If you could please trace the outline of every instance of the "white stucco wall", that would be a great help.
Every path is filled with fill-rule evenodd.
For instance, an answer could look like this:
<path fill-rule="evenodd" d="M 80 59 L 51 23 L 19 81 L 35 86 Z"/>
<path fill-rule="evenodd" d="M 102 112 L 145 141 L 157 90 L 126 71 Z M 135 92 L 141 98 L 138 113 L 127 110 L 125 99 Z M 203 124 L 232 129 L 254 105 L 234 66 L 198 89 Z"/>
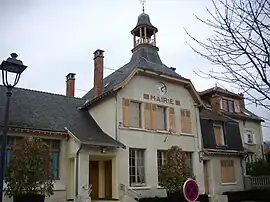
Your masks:
<path fill-rule="evenodd" d="M 208 164 L 209 172 L 208 170 L 209 178 L 209 190 L 210 194 L 212 197 L 216 195 L 222 195 L 223 192 L 230 191 L 240 191 L 244 189 L 243 172 L 242 173 L 241 161 L 242 161 L 240 157 L 222 156 L 205 156 L 205 158 L 209 159 Z M 222 183 L 221 176 L 221 168 L 220 161 L 223 160 L 228 160 L 228 159 L 234 161 L 235 175 L 236 182 L 234 183 Z"/>
<path fill-rule="evenodd" d="M 182 86 L 168 83 L 163 81 L 167 86 L 168 91 L 166 97 L 181 101 L 181 106 L 174 105 L 175 111 L 175 121 L 177 130 L 177 134 L 170 135 L 166 132 L 156 132 L 143 129 L 137 129 L 125 128 L 121 126 L 119 128 L 118 135 L 121 142 L 127 146 L 127 150 L 119 150 L 117 158 L 119 164 L 118 169 L 119 183 L 129 186 L 129 147 L 146 149 L 145 153 L 146 179 L 147 187 L 133 188 L 138 192 L 144 194 L 153 196 L 158 195 L 162 192 L 163 195 L 165 190 L 161 190 L 158 186 L 157 154 L 157 150 L 167 149 L 174 145 L 178 145 L 185 151 L 193 152 L 193 160 L 194 174 L 196 175 L 200 188 L 200 192 L 204 193 L 203 172 L 203 167 L 202 163 L 199 163 L 199 142 L 197 128 L 200 123 L 196 120 L 198 114 L 194 113 L 198 110 L 194 106 L 194 102 L 188 91 Z M 117 94 L 118 106 L 118 112 L 119 122 L 123 122 L 122 102 L 122 98 L 138 100 L 138 101 L 154 103 L 158 104 L 158 102 L 153 102 L 149 100 L 143 100 L 143 94 L 145 93 L 154 95 L 158 95 L 156 85 L 159 80 L 156 80 L 151 78 L 139 76 L 135 76 L 127 85 L 126 87 Z M 179 127 L 180 129 L 180 108 L 190 109 L 191 113 L 193 134 L 180 134 Z M 167 106 L 174 106 L 169 104 L 159 103 L 159 104 Z M 167 135 L 169 135 L 166 142 L 163 141 Z M 144 120 L 144 116 L 142 112 L 142 120 Z M 143 192 L 140 190 L 146 190 Z"/>
<path fill-rule="evenodd" d="M 238 121 L 239 123 L 240 131 L 243 143 L 245 148 L 249 149 L 251 151 L 256 153 L 256 158 L 258 159 L 262 158 L 263 140 L 262 130 L 260 122 L 247 120 L 246 122 L 245 120 L 245 126 L 243 121 Z M 253 132 L 255 135 L 255 144 L 251 144 L 245 143 L 245 130 L 249 130 Z"/>
<path fill-rule="evenodd" d="M 109 135 L 114 138 L 117 138 L 115 137 L 116 119 L 116 109 L 117 111 L 116 104 L 116 100 L 115 96 L 114 96 L 103 101 L 96 106 L 90 109 L 89 111 L 90 113 L 98 124 L 102 127 L 103 131 Z"/>

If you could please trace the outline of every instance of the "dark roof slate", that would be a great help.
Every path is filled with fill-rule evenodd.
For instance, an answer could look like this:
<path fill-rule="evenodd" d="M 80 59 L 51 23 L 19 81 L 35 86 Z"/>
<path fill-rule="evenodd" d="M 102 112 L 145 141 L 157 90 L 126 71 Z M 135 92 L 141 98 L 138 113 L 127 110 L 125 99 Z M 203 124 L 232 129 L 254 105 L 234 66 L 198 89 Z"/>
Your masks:
<path fill-rule="evenodd" d="M 118 147 L 123 145 L 104 133 L 87 110 L 80 110 L 77 108 L 84 104 L 85 100 L 84 99 L 71 97 L 32 90 L 19 88 L 13 88 L 10 106 L 10 117 L 9 126 L 31 129 L 36 129 L 50 131 L 66 132 L 65 127 L 83 143 Z M 3 115 L 5 107 L 6 97 L 6 89 L 4 86 L 0 86 L 0 95 L 2 99 L 0 99 L 0 125 L 3 125 Z"/>
<path fill-rule="evenodd" d="M 105 93 L 111 90 L 118 84 L 119 84 L 125 80 L 136 68 L 140 68 L 140 69 L 152 71 L 158 73 L 159 73 L 177 78 L 179 78 L 187 80 L 189 80 L 185 78 L 176 73 L 175 71 L 163 64 L 159 56 L 158 52 L 158 48 L 149 44 L 139 44 L 133 51 L 133 53 L 130 62 L 125 65 L 114 72 L 105 78 L 104 79 L 104 88 L 103 93 Z M 91 100 L 95 97 L 94 95 L 94 91 L 93 87 L 90 91 L 83 96 L 83 99 Z"/>
<path fill-rule="evenodd" d="M 203 144 L 204 149 L 213 149 L 219 151 L 228 151 L 226 152 L 232 151 L 243 152 L 244 150 L 241 137 L 239 126 L 238 122 L 232 119 L 231 118 L 221 114 L 215 114 L 210 111 L 211 110 L 206 109 L 200 111 L 200 120 Z M 223 127 L 224 135 L 226 144 L 224 145 L 217 145 L 216 143 L 213 125 L 213 124 L 217 122 L 222 123 Z"/>

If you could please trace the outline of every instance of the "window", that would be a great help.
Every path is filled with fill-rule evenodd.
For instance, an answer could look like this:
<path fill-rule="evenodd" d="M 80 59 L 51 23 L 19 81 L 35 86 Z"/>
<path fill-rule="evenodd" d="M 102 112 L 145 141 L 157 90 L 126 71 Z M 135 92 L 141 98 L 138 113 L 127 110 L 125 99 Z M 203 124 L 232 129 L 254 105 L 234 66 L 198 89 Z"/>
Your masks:
<path fill-rule="evenodd" d="M 51 152 L 52 163 L 52 167 L 53 175 L 54 179 L 59 179 L 59 162 L 60 146 L 60 141 L 58 140 L 53 140 L 45 139 L 44 142 L 45 142 L 49 145 Z"/>
<path fill-rule="evenodd" d="M 230 112 L 234 112 L 235 111 L 234 108 L 234 101 L 233 100 L 225 99 L 223 97 L 222 102 L 222 109 L 224 109 L 226 111 Z"/>
<path fill-rule="evenodd" d="M 123 99 L 123 125 L 126 127 L 133 127 L 140 128 L 141 126 L 141 103 L 133 101 L 131 101 L 127 99 Z"/>
<path fill-rule="evenodd" d="M 165 150 L 166 151 L 162 150 L 158 150 L 157 152 L 157 156 L 158 172 L 158 183 L 160 180 L 160 170 L 162 165 L 166 164 L 167 158 L 167 151 Z"/>
<path fill-rule="evenodd" d="M 214 129 L 214 133 L 215 137 L 216 145 L 223 145 L 225 144 L 224 137 L 223 125 L 219 124 L 215 124 L 213 125 Z"/>
<path fill-rule="evenodd" d="M 183 133 L 187 133 L 191 134 L 192 132 L 191 123 L 190 110 L 185 109 L 181 109 L 181 130 Z"/>
<path fill-rule="evenodd" d="M 255 144 L 255 134 L 253 133 L 251 132 L 253 131 L 247 130 L 246 129 L 245 136 L 245 143 L 251 144 Z"/>
<path fill-rule="evenodd" d="M 221 179 L 222 183 L 235 183 L 235 176 L 234 161 L 232 160 L 221 160 Z"/>
<path fill-rule="evenodd" d="M 166 107 L 161 106 L 157 106 L 157 129 L 160 130 L 164 130 L 162 131 L 166 130 Z"/>
<path fill-rule="evenodd" d="M 48 139 L 44 140 L 50 147 L 51 148 L 52 162 L 53 178 L 55 179 L 59 179 L 59 161 L 60 145 L 60 141 L 58 140 L 46 140 Z M 12 157 L 12 153 L 18 142 L 24 138 L 22 137 L 7 136 L 7 142 L 6 161 L 6 166 L 8 166 Z"/>
<path fill-rule="evenodd" d="M 186 152 L 186 158 L 187 162 L 186 162 L 188 166 L 190 169 L 191 173 L 193 173 L 193 158 L 192 157 L 193 153 L 191 152 Z"/>
<path fill-rule="evenodd" d="M 167 129 L 167 123 L 166 118 L 167 108 L 163 106 L 157 106 L 156 104 L 144 103 L 144 112 L 145 124 L 145 128 L 151 130 L 161 130 L 163 131 Z"/>
<path fill-rule="evenodd" d="M 136 149 L 130 148 L 129 151 L 129 170 L 130 186 L 140 186 L 145 185 L 145 159 L 144 155 L 145 151 L 144 149 Z"/>
<path fill-rule="evenodd" d="M 133 127 L 140 128 L 141 126 L 141 103 L 138 102 L 130 101 L 130 126 Z"/>

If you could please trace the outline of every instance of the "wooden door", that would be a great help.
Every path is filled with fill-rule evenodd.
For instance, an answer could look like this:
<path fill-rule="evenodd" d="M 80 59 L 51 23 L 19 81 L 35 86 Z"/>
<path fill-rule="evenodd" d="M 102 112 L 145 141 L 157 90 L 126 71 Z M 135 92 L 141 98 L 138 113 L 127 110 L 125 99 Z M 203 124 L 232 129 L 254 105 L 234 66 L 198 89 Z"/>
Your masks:
<path fill-rule="evenodd" d="M 92 185 L 92 189 L 91 198 L 94 199 L 98 199 L 99 197 L 99 162 L 97 161 L 91 161 L 89 162 L 90 176 L 89 174 L 90 178 L 89 180 L 91 185 Z"/>
<path fill-rule="evenodd" d="M 208 165 L 208 161 L 203 161 L 204 178 L 205 192 L 207 194 L 209 194 L 209 172 Z"/>
<path fill-rule="evenodd" d="M 112 199 L 112 161 L 110 160 L 106 161 L 105 162 L 105 199 Z"/>

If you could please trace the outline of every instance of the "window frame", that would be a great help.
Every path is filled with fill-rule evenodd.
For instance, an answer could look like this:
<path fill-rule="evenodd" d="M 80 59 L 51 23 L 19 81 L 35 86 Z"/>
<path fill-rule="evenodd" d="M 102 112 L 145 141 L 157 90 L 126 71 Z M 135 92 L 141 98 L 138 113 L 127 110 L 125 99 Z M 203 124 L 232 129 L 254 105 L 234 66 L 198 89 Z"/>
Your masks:
<path fill-rule="evenodd" d="M 146 177 L 145 156 L 145 149 L 139 148 L 131 148 L 130 146 L 129 151 L 129 186 L 132 187 L 141 187 L 146 186 Z M 142 152 L 143 156 L 143 166 L 142 166 L 144 170 L 143 182 L 138 182 L 138 176 L 139 176 L 137 171 L 138 169 L 138 164 L 137 160 L 138 156 L 138 152 Z M 134 155 L 135 166 L 134 164 L 135 171 L 135 175 L 131 175 L 131 167 L 133 167 L 130 162 L 131 160 L 131 152 L 133 149 L 135 156 Z M 131 176 L 135 176 L 135 182 L 132 182 L 131 180 Z"/>
<path fill-rule="evenodd" d="M 226 98 L 222 98 L 222 109 L 225 111 L 232 113 L 236 112 L 235 108 L 234 104 L 235 106 L 234 100 L 232 99 Z"/>
<path fill-rule="evenodd" d="M 164 165 L 166 164 L 167 160 L 167 151 L 169 150 L 157 150 L 157 163 L 158 179 L 158 184 L 160 187 L 160 178 L 159 180 L 160 176 L 160 168 Z M 161 161 L 161 165 L 159 164 Z M 161 156 L 158 155 L 161 154 Z M 160 157 L 162 158 L 159 158 Z"/>
<path fill-rule="evenodd" d="M 134 128 L 142 128 L 142 102 L 135 100 L 129 99 L 129 110 L 130 116 L 129 114 L 130 118 L 129 123 L 129 127 Z M 136 105 L 137 103 L 139 108 L 138 119 L 138 124 L 139 124 L 138 126 L 132 125 L 132 120 L 133 118 L 132 111 L 133 113 L 131 105 L 134 104 Z"/>

